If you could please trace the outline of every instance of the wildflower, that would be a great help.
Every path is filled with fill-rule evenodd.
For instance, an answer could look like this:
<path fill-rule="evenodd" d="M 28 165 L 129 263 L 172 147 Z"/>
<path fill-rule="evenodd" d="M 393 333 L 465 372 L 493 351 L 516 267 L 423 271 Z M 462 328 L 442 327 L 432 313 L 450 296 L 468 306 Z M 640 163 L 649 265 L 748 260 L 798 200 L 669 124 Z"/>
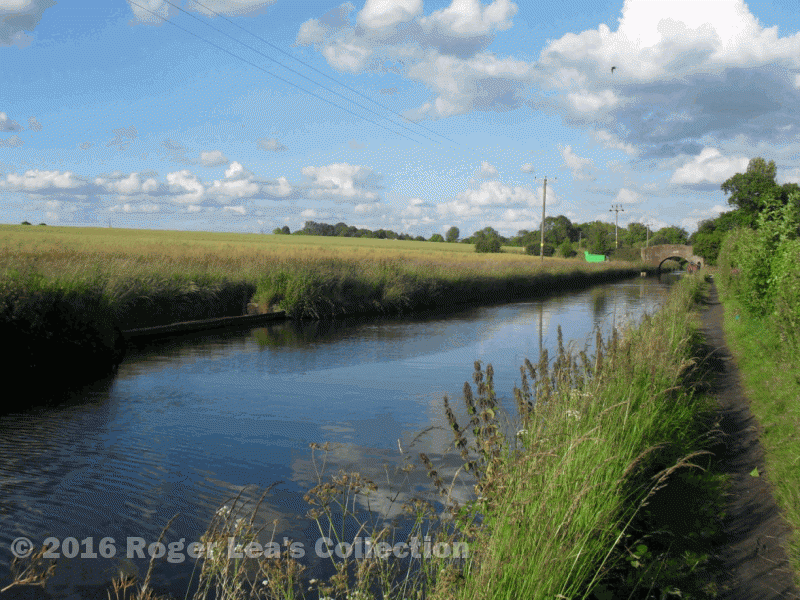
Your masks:
<path fill-rule="evenodd" d="M 575 410 L 570 409 L 566 411 L 567 417 L 573 418 L 577 420 L 581 419 L 580 418 L 580 413 L 576 410 Z"/>
<path fill-rule="evenodd" d="M 521 437 L 528 434 L 529 433 L 527 429 L 520 429 L 516 434 L 516 436 Z"/>

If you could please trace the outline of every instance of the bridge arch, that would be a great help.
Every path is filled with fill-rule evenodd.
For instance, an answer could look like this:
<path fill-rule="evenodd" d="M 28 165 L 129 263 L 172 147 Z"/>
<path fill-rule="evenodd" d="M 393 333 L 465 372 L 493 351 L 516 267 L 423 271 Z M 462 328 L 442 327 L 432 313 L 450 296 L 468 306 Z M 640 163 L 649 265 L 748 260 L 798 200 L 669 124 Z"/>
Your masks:
<path fill-rule="evenodd" d="M 680 258 L 688 261 L 701 267 L 705 264 L 705 260 L 701 257 L 694 254 L 692 245 L 669 244 L 663 244 L 642 248 L 641 251 L 641 259 L 646 263 L 657 267 L 660 271 L 662 263 L 671 258 Z"/>

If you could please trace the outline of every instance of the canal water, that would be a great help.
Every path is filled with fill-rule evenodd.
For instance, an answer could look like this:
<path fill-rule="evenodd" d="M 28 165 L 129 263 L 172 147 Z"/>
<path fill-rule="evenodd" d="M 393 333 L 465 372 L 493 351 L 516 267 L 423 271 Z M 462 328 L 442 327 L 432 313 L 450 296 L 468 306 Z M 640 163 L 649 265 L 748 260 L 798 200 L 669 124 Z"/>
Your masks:
<path fill-rule="evenodd" d="M 145 574 L 148 556 L 127 555 L 138 544 L 156 542 L 170 519 L 177 514 L 163 541 L 198 542 L 215 512 L 238 495 L 249 511 L 268 487 L 275 483 L 258 509 L 258 518 L 279 541 L 286 537 L 304 544 L 309 556 L 320 533 L 306 517 L 305 493 L 318 482 L 318 472 L 358 471 L 380 485 L 371 507 L 384 517 L 395 517 L 411 493 L 433 494 L 422 467 L 404 475 L 398 469 L 425 451 L 446 478 L 455 472 L 457 461 L 448 459 L 452 441 L 441 398 L 447 394 L 460 415 L 464 381 L 472 381 L 473 361 L 493 364 L 497 397 L 513 412 L 513 387 L 521 382 L 519 368 L 526 357 L 535 363 L 543 346 L 554 356 L 559 324 L 567 341 L 576 349 L 593 348 L 594 332 L 636 321 L 645 312 L 653 312 L 667 295 L 671 279 L 638 278 L 542 300 L 465 309 L 455 313 L 386 319 L 348 319 L 325 323 L 275 323 L 261 328 L 209 333 L 154 343 L 130 352 L 114 377 L 85 388 L 74 400 L 58 407 L 0 416 L 0 588 L 10 582 L 11 549 L 21 548 L 18 538 L 28 538 L 38 547 L 50 536 L 60 541 L 53 549 L 64 557 L 47 590 L 53 597 L 77 600 L 119 568 Z M 162 560 L 152 576 L 155 589 L 183 598 L 195 562 L 186 556 L 184 562 Z M 466 479 L 454 492 L 466 500 L 472 484 Z M 327 442 L 333 446 L 327 454 L 308 446 Z M 25 596 L 0 593 L 0 599 Z M 106 558 L 98 551 L 103 538 Z"/>

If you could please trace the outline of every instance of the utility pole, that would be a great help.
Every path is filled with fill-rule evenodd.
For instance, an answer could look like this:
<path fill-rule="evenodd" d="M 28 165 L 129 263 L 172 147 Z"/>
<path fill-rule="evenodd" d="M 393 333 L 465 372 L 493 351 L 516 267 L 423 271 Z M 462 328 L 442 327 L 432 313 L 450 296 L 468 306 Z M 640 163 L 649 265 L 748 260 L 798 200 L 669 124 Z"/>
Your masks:
<path fill-rule="evenodd" d="M 618 248 L 618 212 L 624 212 L 624 209 L 619 205 L 612 205 L 612 209 L 609 209 L 609 212 L 615 212 L 615 247 Z"/>
<path fill-rule="evenodd" d="M 541 230 L 540 253 L 540 258 L 542 262 L 544 257 L 543 253 L 544 245 L 544 230 L 545 218 L 546 196 L 546 192 L 547 178 L 545 175 L 544 179 L 543 190 L 543 200 L 542 213 Z"/>

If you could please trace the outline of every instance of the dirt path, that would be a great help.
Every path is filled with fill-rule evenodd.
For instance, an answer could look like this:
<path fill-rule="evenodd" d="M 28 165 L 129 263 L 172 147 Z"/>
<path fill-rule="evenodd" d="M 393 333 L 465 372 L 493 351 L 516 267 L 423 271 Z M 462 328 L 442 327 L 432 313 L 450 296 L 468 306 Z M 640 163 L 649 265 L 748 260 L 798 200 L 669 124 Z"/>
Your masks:
<path fill-rule="evenodd" d="M 718 550 L 725 570 L 724 585 L 720 598 L 737 600 L 800 599 L 786 551 L 789 529 L 780 514 L 767 481 L 762 449 L 758 439 L 759 425 L 751 413 L 742 388 L 739 371 L 725 341 L 723 325 L 723 307 L 719 302 L 716 287 L 712 285 L 708 306 L 702 313 L 703 329 L 708 344 L 714 349 L 711 358 L 712 367 L 717 376 L 712 390 L 719 402 L 721 419 L 720 428 L 724 434 L 723 442 L 717 446 L 716 452 L 721 470 L 732 477 L 725 522 L 726 546 Z M 756 467 L 761 476 L 756 478 L 750 474 Z"/>

